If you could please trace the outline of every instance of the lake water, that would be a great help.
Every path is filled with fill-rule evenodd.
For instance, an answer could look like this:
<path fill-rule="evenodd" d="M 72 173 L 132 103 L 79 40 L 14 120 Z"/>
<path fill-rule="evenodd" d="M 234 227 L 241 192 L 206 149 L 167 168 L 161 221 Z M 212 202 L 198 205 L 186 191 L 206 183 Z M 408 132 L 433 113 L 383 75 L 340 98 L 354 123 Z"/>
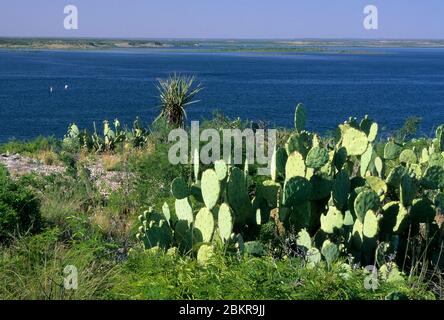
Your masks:
<path fill-rule="evenodd" d="M 444 122 L 444 49 L 369 49 L 369 53 L 345 54 L 258 53 L 209 53 L 182 51 L 178 52 L 139 49 L 123 51 L 80 52 L 66 51 L 0 51 L 0 143 L 13 138 L 27 139 L 42 135 L 55 135 L 61 138 L 72 121 L 83 127 L 91 128 L 93 122 L 100 123 L 105 119 L 112 120 L 116 117 L 130 125 L 138 114 L 146 124 L 153 120 L 158 112 L 157 92 L 154 86 L 157 79 L 167 77 L 169 73 L 177 72 L 195 75 L 206 88 L 197 96 L 201 101 L 188 109 L 189 119 L 197 120 L 203 117 L 210 118 L 214 109 L 218 109 L 228 116 L 256 120 L 262 120 L 281 126 L 292 126 L 294 106 L 299 102 L 303 102 L 308 110 L 308 129 L 323 132 L 331 129 L 351 116 L 361 117 L 366 114 L 378 121 L 386 132 L 398 128 L 408 116 L 420 116 L 423 120 L 420 132 L 429 135 L 437 125 Z M 64 90 L 65 83 L 69 85 L 69 90 Z M 49 93 L 50 85 L 55 89 Z"/>

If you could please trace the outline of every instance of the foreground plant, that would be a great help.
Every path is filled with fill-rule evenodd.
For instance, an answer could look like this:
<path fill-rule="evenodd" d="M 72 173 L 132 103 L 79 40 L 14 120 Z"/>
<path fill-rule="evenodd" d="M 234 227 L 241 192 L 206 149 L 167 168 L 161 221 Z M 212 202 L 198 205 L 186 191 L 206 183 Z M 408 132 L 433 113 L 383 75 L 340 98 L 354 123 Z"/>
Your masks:
<path fill-rule="evenodd" d="M 216 247 L 225 245 L 226 251 L 258 256 L 266 254 L 262 239 L 272 239 L 274 235 L 286 242 L 292 233 L 297 234 L 294 250 L 303 255 L 308 267 L 313 267 L 323 259 L 330 266 L 341 257 L 348 259 L 345 268 L 376 266 L 385 279 L 397 279 L 405 272 L 424 274 L 430 268 L 437 271 L 444 266 L 443 244 L 444 230 L 442 214 L 444 199 L 444 125 L 437 128 L 435 139 L 410 141 L 404 144 L 394 140 L 377 142 L 378 124 L 366 117 L 359 122 L 353 117 L 338 127 L 333 141 L 326 141 L 316 134 L 305 130 L 305 111 L 303 105 L 298 105 L 295 116 L 295 129 L 284 146 L 277 148 L 272 159 L 271 179 L 263 181 L 249 171 L 248 165 L 242 170 L 218 160 L 213 167 L 200 173 L 198 161 L 194 164 L 195 172 L 194 183 L 189 185 L 181 176 L 172 182 L 171 191 L 175 199 L 174 212 L 166 203 L 160 213 L 152 209 L 140 216 L 141 225 L 138 236 L 147 248 L 159 247 L 165 249 L 176 247 L 182 252 L 191 252 L 204 262 L 210 259 Z"/>

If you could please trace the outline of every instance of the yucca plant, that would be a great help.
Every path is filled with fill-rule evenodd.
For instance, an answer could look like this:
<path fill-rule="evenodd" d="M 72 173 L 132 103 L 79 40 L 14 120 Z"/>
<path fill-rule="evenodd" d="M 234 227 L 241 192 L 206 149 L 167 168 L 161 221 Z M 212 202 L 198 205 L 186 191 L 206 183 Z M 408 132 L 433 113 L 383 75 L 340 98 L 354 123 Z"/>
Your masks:
<path fill-rule="evenodd" d="M 155 120 L 156 121 L 161 118 L 165 118 L 170 126 L 183 127 L 187 118 L 186 107 L 199 101 L 193 100 L 193 99 L 197 93 L 203 89 L 200 83 L 194 86 L 194 77 L 185 76 L 178 74 L 170 75 L 168 79 L 164 80 L 161 79 L 156 86 L 160 95 L 160 105 L 161 111 L 159 115 Z"/>

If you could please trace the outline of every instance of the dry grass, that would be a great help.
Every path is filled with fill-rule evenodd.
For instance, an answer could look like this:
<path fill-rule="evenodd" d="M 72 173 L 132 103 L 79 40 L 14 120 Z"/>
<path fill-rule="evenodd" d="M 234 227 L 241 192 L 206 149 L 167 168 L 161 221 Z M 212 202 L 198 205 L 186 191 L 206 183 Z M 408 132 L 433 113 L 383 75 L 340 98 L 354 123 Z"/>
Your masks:
<path fill-rule="evenodd" d="M 58 158 L 57 154 L 54 151 L 50 150 L 42 150 L 36 154 L 36 158 L 44 164 L 47 165 L 60 165 L 61 163 Z"/>
<path fill-rule="evenodd" d="M 102 160 L 103 166 L 106 171 L 120 171 L 122 168 L 124 162 L 121 155 L 113 154 L 103 154 L 102 156 Z"/>

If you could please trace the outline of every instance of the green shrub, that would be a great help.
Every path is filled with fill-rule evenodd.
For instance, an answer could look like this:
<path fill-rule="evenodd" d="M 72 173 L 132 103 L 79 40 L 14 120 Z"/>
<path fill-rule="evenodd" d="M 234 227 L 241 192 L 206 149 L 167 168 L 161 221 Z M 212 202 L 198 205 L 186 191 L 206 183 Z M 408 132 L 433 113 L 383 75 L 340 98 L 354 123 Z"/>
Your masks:
<path fill-rule="evenodd" d="M 40 202 L 32 192 L 22 183 L 11 180 L 7 171 L 3 166 L 0 166 L 0 241 L 3 241 L 14 234 L 26 232 L 34 232 L 38 230 L 41 222 L 40 215 Z"/>
<path fill-rule="evenodd" d="M 0 295 L 0 299 L 39 300 L 99 299 L 110 286 L 109 281 L 114 272 L 115 260 L 112 251 L 107 244 L 96 237 L 84 238 L 80 241 L 60 242 L 60 230 L 56 228 L 45 231 L 37 235 L 19 238 L 13 241 L 8 247 L 0 248 Z M 78 274 L 78 290 L 66 290 L 64 286 L 64 269 L 68 266 L 76 267 Z"/>

